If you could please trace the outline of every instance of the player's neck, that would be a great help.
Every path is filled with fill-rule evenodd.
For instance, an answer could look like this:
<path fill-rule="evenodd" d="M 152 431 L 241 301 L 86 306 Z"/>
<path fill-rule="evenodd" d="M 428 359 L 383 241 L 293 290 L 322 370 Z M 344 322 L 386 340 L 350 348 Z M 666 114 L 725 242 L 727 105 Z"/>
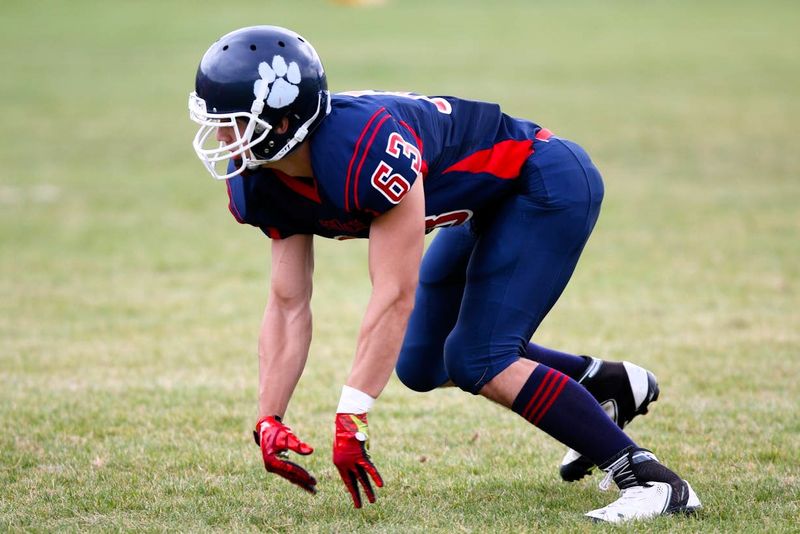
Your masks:
<path fill-rule="evenodd" d="M 313 170 L 311 161 L 310 146 L 308 143 L 301 143 L 295 150 L 285 157 L 277 161 L 264 165 L 267 167 L 278 170 L 290 176 L 303 177 L 309 177 L 313 176 Z"/>

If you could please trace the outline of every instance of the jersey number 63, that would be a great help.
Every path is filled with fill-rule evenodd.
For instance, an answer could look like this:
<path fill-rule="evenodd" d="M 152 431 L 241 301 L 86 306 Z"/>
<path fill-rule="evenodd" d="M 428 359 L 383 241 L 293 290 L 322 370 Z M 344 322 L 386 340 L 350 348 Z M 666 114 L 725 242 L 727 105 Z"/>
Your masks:
<path fill-rule="evenodd" d="M 394 173 L 394 168 L 382 159 L 371 176 L 371 184 L 393 204 L 397 204 L 410 189 L 411 185 L 408 180 L 398 173 Z M 419 176 L 421 169 L 422 161 L 420 153 L 414 144 L 405 141 L 400 134 L 394 132 L 389 135 L 386 150 L 387 154 L 397 159 L 403 157 L 411 159 L 411 170 Z"/>

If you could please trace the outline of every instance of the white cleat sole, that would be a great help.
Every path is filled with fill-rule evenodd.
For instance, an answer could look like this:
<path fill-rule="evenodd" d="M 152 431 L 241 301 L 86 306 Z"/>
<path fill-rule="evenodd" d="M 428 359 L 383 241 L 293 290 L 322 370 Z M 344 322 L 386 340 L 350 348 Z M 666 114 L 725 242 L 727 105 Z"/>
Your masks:
<path fill-rule="evenodd" d="M 694 491 L 688 483 L 684 481 L 688 494 L 687 502 L 670 510 L 669 505 L 673 490 L 670 484 L 663 482 L 648 482 L 646 486 L 641 486 L 621 491 L 621 497 L 616 501 L 603 508 L 593 510 L 584 514 L 592 520 L 617 524 L 630 521 L 645 520 L 662 515 L 681 514 L 690 514 L 703 507 Z"/>

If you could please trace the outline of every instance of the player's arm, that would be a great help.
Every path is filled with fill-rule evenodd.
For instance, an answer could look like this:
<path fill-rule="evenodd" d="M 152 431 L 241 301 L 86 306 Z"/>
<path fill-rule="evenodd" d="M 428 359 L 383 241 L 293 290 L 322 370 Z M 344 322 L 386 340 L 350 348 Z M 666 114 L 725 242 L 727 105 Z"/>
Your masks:
<path fill-rule="evenodd" d="M 418 179 L 398 205 L 375 219 L 371 224 L 369 244 L 369 268 L 373 289 L 360 330 L 354 362 L 337 410 L 334 449 L 334 462 L 357 508 L 361 507 L 360 483 L 370 503 L 376 499 L 368 475 L 380 487 L 384 484 L 367 451 L 369 445 L 367 414 L 372 402 L 383 390 L 395 366 L 413 304 L 420 262 L 424 246 L 424 195 L 422 179 Z"/>
<path fill-rule="evenodd" d="M 305 469 L 282 458 L 288 449 L 301 454 L 309 454 L 314 451 L 310 446 L 300 441 L 282 421 L 290 399 L 306 364 L 311 338 L 312 322 L 310 304 L 312 289 L 313 263 L 313 238 L 309 235 L 295 235 L 285 239 L 272 241 L 271 281 L 268 300 L 262 322 L 259 339 L 259 418 L 254 436 L 261 448 L 266 469 L 287 479 L 310 492 L 315 492 L 316 481 Z"/>
<path fill-rule="evenodd" d="M 347 385 L 377 398 L 387 383 L 396 362 L 413 305 L 420 263 L 424 246 L 425 226 L 425 206 L 422 180 L 418 179 L 397 206 L 375 219 L 371 224 L 369 243 L 369 269 L 372 286 L 372 293 L 361 325 L 355 357 Z"/>
<path fill-rule="evenodd" d="M 287 239 L 272 240 L 271 279 L 268 300 L 263 317 L 259 339 L 259 416 L 276 415 L 283 417 L 289 401 L 305 366 L 311 340 L 312 318 L 310 305 L 314 264 L 313 257 L 313 235 L 293 235 Z"/>

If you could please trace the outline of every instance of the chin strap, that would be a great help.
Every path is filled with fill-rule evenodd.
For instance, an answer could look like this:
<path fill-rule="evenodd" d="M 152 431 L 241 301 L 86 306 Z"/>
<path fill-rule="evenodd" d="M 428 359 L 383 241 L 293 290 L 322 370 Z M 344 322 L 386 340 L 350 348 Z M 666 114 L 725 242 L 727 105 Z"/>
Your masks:
<path fill-rule="evenodd" d="M 251 160 L 255 166 L 279 160 L 285 156 L 298 144 L 305 140 L 310 132 L 309 129 L 319 116 L 322 110 L 323 98 L 327 99 L 327 105 L 325 111 L 326 116 L 330 111 L 330 93 L 327 91 L 319 91 L 318 98 L 317 108 L 314 114 L 304 123 L 300 126 L 294 134 L 280 150 L 271 158 L 263 160 Z"/>

